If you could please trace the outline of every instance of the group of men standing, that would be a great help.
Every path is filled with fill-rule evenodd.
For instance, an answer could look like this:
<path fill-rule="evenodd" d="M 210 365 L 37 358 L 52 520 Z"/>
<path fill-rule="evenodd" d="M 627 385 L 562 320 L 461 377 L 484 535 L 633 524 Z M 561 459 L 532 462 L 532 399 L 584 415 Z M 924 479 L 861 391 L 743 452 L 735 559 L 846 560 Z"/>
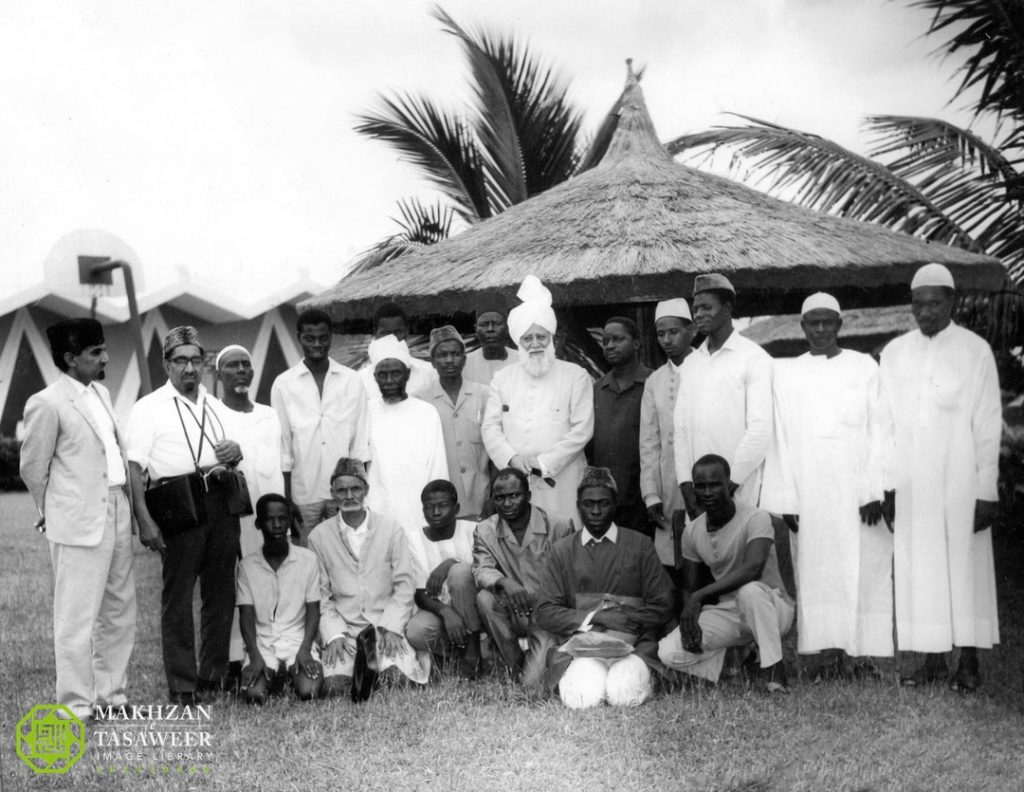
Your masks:
<path fill-rule="evenodd" d="M 254 701 L 289 674 L 301 698 L 350 688 L 361 651 L 375 668 L 425 682 L 433 655 L 452 655 L 470 676 L 479 668 L 480 635 L 489 634 L 496 656 L 517 674 L 531 655 L 542 678 L 570 706 L 638 703 L 651 694 L 651 674 L 672 669 L 715 681 L 728 646 L 754 646 L 771 690 L 786 690 L 781 638 L 798 618 L 800 653 L 830 652 L 839 659 L 893 654 L 893 558 L 898 647 L 930 654 L 903 682 L 916 686 L 948 677 L 941 652 L 962 648 L 952 687 L 973 691 L 979 681 L 976 650 L 998 642 L 991 540 L 1001 416 L 995 361 L 983 340 L 952 323 L 954 284 L 946 268 L 927 264 L 910 284 L 917 329 L 889 344 L 879 366 L 868 356 L 838 347 L 842 311 L 831 295 L 811 295 L 801 311 L 809 353 L 777 362 L 732 327 L 736 289 L 719 273 L 696 277 L 692 306 L 681 297 L 657 304 L 654 331 L 668 362 L 653 372 L 639 360 L 640 328 L 628 317 L 612 317 L 603 326 L 601 346 L 611 371 L 597 381 L 555 353 L 557 325 L 549 291 L 532 275 L 523 280 L 515 309 L 488 302 L 477 310 L 479 349 L 471 353 L 453 326 L 430 332 L 430 366 L 409 354 L 407 317 L 394 303 L 377 309 L 367 369 L 358 373 L 330 359 L 331 320 L 320 311 L 301 312 L 296 328 L 304 359 L 274 380 L 269 407 L 251 401 L 252 361 L 244 347 L 228 346 L 215 359 L 224 396 L 217 401 L 200 382 L 206 356 L 194 328 L 174 328 L 163 343 L 166 384 L 138 401 L 122 434 L 100 381 L 107 358 L 101 326 L 89 319 L 62 322 L 47 331 L 61 378 L 28 402 L 21 471 L 45 522 L 55 573 L 54 625 L 58 699 L 78 714 L 122 704 L 136 617 L 130 534 L 163 556 L 161 635 L 170 698 L 185 705 L 224 685 L 232 661 L 245 663 L 241 681 Z M 781 581 L 770 510 L 789 525 L 799 591 L 796 603 Z M 160 488 L 187 493 L 179 515 L 150 510 Z M 198 579 L 202 601 L 198 664 L 191 596 Z M 294 528 L 297 546 L 281 539 Z"/>

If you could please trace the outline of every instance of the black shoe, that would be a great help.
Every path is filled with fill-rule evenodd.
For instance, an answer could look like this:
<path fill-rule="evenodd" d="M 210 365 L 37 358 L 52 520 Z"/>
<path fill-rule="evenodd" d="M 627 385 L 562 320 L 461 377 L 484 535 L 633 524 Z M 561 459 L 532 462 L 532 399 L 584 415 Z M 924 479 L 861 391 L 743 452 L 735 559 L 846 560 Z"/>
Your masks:
<path fill-rule="evenodd" d="M 934 683 L 945 679 L 948 675 L 948 668 L 943 660 L 936 660 L 929 657 L 924 663 L 909 676 L 902 677 L 899 684 L 904 687 L 919 687 Z"/>
<path fill-rule="evenodd" d="M 965 654 L 962 652 L 957 671 L 949 684 L 950 690 L 967 693 L 974 693 L 980 685 L 979 665 L 976 653 Z"/>
<path fill-rule="evenodd" d="M 781 661 L 764 670 L 768 672 L 768 677 L 765 688 L 766 692 L 770 694 L 788 694 L 790 691 L 787 678 L 785 671 L 784 663 Z"/>
<path fill-rule="evenodd" d="M 176 692 L 172 691 L 169 696 L 170 703 L 176 705 L 194 707 L 198 703 L 195 691 L 180 691 Z"/>

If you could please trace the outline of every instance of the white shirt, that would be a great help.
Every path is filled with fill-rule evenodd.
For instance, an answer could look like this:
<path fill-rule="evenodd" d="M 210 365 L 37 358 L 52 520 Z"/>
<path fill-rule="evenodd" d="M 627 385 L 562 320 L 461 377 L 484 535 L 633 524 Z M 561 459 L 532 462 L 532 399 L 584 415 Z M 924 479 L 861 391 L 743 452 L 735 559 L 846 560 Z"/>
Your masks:
<path fill-rule="evenodd" d="M 319 603 L 321 594 L 318 562 L 315 553 L 305 548 L 290 545 L 288 554 L 276 571 L 267 562 L 261 549 L 246 556 L 238 564 L 236 582 L 236 605 L 253 605 L 256 612 L 256 626 L 257 642 L 266 662 L 274 668 L 278 662 L 288 660 L 295 656 L 305 635 L 305 619 L 307 603 Z"/>
<path fill-rule="evenodd" d="M 617 543 L 618 533 L 618 526 L 613 523 L 608 530 L 599 538 L 593 536 L 585 526 L 580 532 L 581 545 L 585 547 L 588 543 L 592 542 L 598 544 L 606 540 L 614 544 Z"/>
<path fill-rule="evenodd" d="M 489 385 L 495 373 L 500 370 L 515 364 L 518 360 L 518 350 L 506 347 L 506 357 L 502 359 L 488 359 L 484 357 L 482 347 L 467 354 L 464 368 L 462 374 L 464 380 L 474 381 L 485 385 Z"/>
<path fill-rule="evenodd" d="M 225 428 L 231 438 L 239 444 L 243 456 L 238 467 L 245 476 L 251 499 L 254 506 L 260 496 L 270 493 L 284 494 L 281 449 L 281 430 L 279 416 L 274 409 L 266 405 L 254 403 L 252 412 L 235 411 L 225 405 L 222 415 L 227 424 Z"/>
<path fill-rule="evenodd" d="M 679 371 L 680 381 L 674 416 L 676 474 L 680 484 L 692 480 L 692 465 L 705 454 L 718 454 L 730 463 L 732 481 L 740 485 L 735 499 L 752 504 L 757 504 L 761 480 L 761 471 L 772 436 L 773 414 L 772 387 L 772 360 L 761 347 L 734 330 L 721 347 L 713 353 L 708 350 L 708 340 L 686 357 Z"/>
<path fill-rule="evenodd" d="M 418 535 L 419 542 L 412 543 L 413 553 L 419 562 L 421 577 L 417 584 L 417 588 L 424 588 L 430 575 L 443 561 L 454 560 L 460 563 L 473 564 L 473 546 L 476 523 L 468 520 L 456 520 L 454 535 L 449 539 L 438 541 L 431 541 L 421 530 Z M 450 603 L 450 593 L 445 582 L 438 599 L 445 604 Z"/>
<path fill-rule="evenodd" d="M 197 403 L 193 403 L 179 394 L 169 381 L 152 393 L 142 398 L 132 407 L 127 428 L 127 458 L 149 472 L 151 479 L 156 480 L 195 472 L 194 453 L 200 453 L 199 462 L 200 467 L 214 466 L 218 462 L 213 446 L 224 439 L 224 405 L 208 394 L 204 385 L 198 385 Z M 204 410 L 206 415 L 205 426 L 206 438 L 201 441 Z M 180 408 L 180 416 L 175 404 Z"/>
<path fill-rule="evenodd" d="M 104 405 L 98 394 L 91 384 L 87 386 L 74 378 L 64 374 L 83 398 L 89 409 L 94 419 L 104 446 L 107 469 L 107 479 L 111 487 L 123 486 L 126 481 L 126 473 L 124 464 L 117 441 L 114 421 Z"/>
<path fill-rule="evenodd" d="M 364 510 L 362 521 L 354 527 L 346 523 L 339 512 L 338 518 L 342 532 L 348 541 L 353 554 L 357 559 L 361 558 L 363 548 L 367 540 L 369 531 L 368 524 L 368 512 Z"/>
<path fill-rule="evenodd" d="M 358 373 L 330 359 L 321 397 L 312 373 L 302 360 L 276 378 L 271 391 L 271 403 L 280 418 L 282 443 L 281 447 L 282 471 L 291 472 L 291 495 L 296 504 L 307 504 L 330 499 L 330 476 L 339 458 L 346 457 L 369 461 L 366 419 L 366 394 Z"/>

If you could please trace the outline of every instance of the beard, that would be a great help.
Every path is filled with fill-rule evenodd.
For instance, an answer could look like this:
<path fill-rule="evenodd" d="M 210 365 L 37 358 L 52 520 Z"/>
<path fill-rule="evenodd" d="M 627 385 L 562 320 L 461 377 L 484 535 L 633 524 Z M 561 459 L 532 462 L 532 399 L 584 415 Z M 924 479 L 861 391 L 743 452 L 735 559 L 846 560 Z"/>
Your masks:
<path fill-rule="evenodd" d="M 519 361 L 525 372 L 530 376 L 534 378 L 540 378 L 550 371 L 556 358 L 555 351 L 552 343 L 550 344 L 541 351 L 537 352 L 529 352 L 523 349 L 519 349 Z"/>

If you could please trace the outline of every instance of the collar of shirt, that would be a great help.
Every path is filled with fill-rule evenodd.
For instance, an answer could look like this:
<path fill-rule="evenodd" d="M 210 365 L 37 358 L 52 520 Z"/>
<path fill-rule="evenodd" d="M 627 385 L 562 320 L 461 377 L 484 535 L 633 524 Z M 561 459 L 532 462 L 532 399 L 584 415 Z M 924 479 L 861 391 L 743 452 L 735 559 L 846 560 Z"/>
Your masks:
<path fill-rule="evenodd" d="M 340 510 L 337 514 L 338 521 L 342 530 L 361 536 L 368 532 L 369 513 L 369 509 L 364 507 L 364 518 L 357 526 L 350 526 L 343 518 Z"/>
<path fill-rule="evenodd" d="M 278 570 L 274 570 L 270 565 L 265 556 L 262 549 L 262 547 L 258 553 L 258 563 L 272 573 L 276 573 L 295 560 L 297 554 L 293 551 L 295 547 L 289 546 L 289 551 L 279 566 Z"/>
<path fill-rule="evenodd" d="M 586 546 L 592 542 L 595 544 L 600 544 L 606 540 L 614 544 L 617 542 L 618 532 L 618 527 L 613 523 L 603 536 L 599 539 L 593 536 L 585 526 L 580 532 L 581 540 L 581 545 Z"/>
<path fill-rule="evenodd" d="M 344 366 L 328 356 L 328 363 L 327 374 L 338 374 L 344 367 Z M 313 376 L 313 372 L 308 367 L 305 363 L 304 359 L 300 359 L 299 363 L 295 367 L 299 376 Z"/>
<path fill-rule="evenodd" d="M 744 344 L 740 332 L 735 327 L 723 344 L 714 352 L 717 353 L 724 350 L 736 350 Z M 696 351 L 700 352 L 709 357 L 713 354 L 710 350 L 709 346 L 710 338 L 706 338 Z"/>
<path fill-rule="evenodd" d="M 926 336 L 918 327 L 917 331 L 921 338 L 926 342 L 934 342 L 942 340 L 949 336 L 951 328 L 955 326 L 955 322 L 951 321 L 946 327 L 931 336 Z"/>
<path fill-rule="evenodd" d="M 75 389 L 78 394 L 84 394 L 88 391 L 90 391 L 96 395 L 96 390 L 84 384 L 78 380 L 62 371 L 61 376 L 67 379 Z"/>
<path fill-rule="evenodd" d="M 547 532 L 543 518 L 538 511 L 538 507 L 531 505 L 530 510 L 530 518 L 524 536 L 524 541 L 526 535 L 531 533 L 545 536 Z M 503 518 L 499 515 L 495 515 L 497 518 L 497 533 L 499 537 L 509 540 L 514 540 L 514 535 L 511 529 Z"/>
<path fill-rule="evenodd" d="M 650 375 L 651 370 L 643 364 L 639 364 L 633 373 L 626 378 L 629 383 L 631 388 L 633 384 L 643 384 Z M 617 385 L 618 381 L 612 370 L 601 377 L 595 385 L 599 388 L 610 388 L 614 390 L 618 390 Z"/>
<path fill-rule="evenodd" d="M 164 401 L 171 401 L 176 397 L 192 405 L 191 401 L 177 391 L 169 380 L 163 385 L 154 391 L 152 395 L 158 399 Z M 197 407 L 208 397 L 208 391 L 202 383 L 197 384 L 197 398 L 195 403 Z"/>

